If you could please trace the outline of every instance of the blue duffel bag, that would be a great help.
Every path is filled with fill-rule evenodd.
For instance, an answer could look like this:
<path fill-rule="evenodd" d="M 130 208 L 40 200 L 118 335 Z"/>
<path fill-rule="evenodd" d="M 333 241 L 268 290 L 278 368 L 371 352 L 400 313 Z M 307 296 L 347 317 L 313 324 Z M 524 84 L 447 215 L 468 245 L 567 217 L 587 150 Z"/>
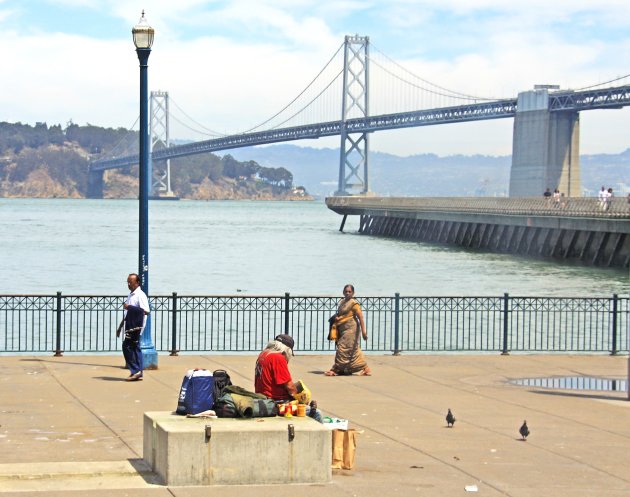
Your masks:
<path fill-rule="evenodd" d="M 212 373 L 205 369 L 192 369 L 187 371 L 186 375 L 184 376 L 180 390 L 176 412 L 178 414 L 184 415 L 189 414 L 197 414 L 212 408 L 214 401 L 213 397 L 214 383 L 214 379 Z"/>

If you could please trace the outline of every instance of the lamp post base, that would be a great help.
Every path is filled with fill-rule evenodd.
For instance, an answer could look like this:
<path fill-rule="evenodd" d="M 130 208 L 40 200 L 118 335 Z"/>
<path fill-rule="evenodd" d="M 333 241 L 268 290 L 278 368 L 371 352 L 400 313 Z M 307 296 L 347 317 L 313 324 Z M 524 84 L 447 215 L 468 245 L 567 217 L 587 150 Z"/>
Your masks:
<path fill-rule="evenodd" d="M 141 346 L 141 349 L 143 361 L 143 368 L 146 370 L 154 370 L 158 369 L 158 355 L 156 349 L 153 347 L 147 347 Z"/>
<path fill-rule="evenodd" d="M 158 354 L 151 338 L 152 320 L 151 314 L 148 315 L 146 324 L 141 336 L 140 345 L 143 361 L 143 369 L 148 370 L 153 370 L 158 369 Z"/>

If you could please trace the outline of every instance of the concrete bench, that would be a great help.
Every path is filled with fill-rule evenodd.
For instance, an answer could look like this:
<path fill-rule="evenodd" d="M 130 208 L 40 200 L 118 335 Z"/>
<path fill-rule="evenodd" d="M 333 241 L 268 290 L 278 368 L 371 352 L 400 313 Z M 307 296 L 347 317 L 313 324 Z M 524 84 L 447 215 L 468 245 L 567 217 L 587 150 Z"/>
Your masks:
<path fill-rule="evenodd" d="M 202 485 L 327 483 L 331 481 L 331 434 L 323 425 L 308 417 L 277 417 L 246 419 L 218 419 L 188 418 L 169 412 L 145 412 L 144 420 L 143 458 L 166 485 Z"/>

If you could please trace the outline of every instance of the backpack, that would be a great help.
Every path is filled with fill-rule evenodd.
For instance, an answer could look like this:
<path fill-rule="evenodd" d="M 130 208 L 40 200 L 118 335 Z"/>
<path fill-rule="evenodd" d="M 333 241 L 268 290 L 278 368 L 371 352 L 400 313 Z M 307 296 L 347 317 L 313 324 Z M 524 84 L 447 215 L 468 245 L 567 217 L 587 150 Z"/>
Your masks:
<path fill-rule="evenodd" d="M 244 417 L 250 417 L 250 412 L 252 417 L 275 417 L 278 413 L 278 409 L 276 403 L 271 399 L 252 399 L 251 411 L 248 409 L 243 413 Z"/>
<path fill-rule="evenodd" d="M 213 390 L 213 397 L 216 406 L 216 403 L 222 396 L 226 387 L 232 385 L 232 383 L 229 374 L 225 370 L 219 369 L 213 372 L 214 383 Z"/>
<path fill-rule="evenodd" d="M 234 418 L 239 417 L 234 401 L 230 393 L 226 392 L 220 397 L 215 401 L 213 408 L 218 418 Z"/>
<path fill-rule="evenodd" d="M 238 418 L 269 417 L 276 416 L 278 411 L 276 404 L 272 399 L 268 399 L 264 395 L 251 392 L 241 387 L 231 385 L 226 388 L 222 396 L 215 402 L 214 411 L 219 418 Z"/>

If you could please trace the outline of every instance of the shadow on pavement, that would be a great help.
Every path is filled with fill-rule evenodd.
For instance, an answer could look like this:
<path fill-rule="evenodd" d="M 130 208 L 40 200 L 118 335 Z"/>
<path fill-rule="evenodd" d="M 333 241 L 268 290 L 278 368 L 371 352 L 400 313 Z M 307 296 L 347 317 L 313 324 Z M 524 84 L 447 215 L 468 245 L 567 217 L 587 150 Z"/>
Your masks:
<path fill-rule="evenodd" d="M 64 359 L 50 359 L 28 358 L 24 358 L 19 361 L 30 362 L 44 362 L 56 364 L 66 364 L 87 366 L 91 366 L 108 368 L 125 369 L 127 368 L 124 366 L 120 366 L 108 364 L 104 364 L 80 362 L 69 361 Z"/>
<path fill-rule="evenodd" d="M 135 458 L 131 459 L 128 459 L 129 462 L 137 472 L 139 476 L 143 478 L 146 483 L 154 485 L 164 485 L 163 483 L 157 474 L 153 472 L 146 462 L 140 458 Z"/>

